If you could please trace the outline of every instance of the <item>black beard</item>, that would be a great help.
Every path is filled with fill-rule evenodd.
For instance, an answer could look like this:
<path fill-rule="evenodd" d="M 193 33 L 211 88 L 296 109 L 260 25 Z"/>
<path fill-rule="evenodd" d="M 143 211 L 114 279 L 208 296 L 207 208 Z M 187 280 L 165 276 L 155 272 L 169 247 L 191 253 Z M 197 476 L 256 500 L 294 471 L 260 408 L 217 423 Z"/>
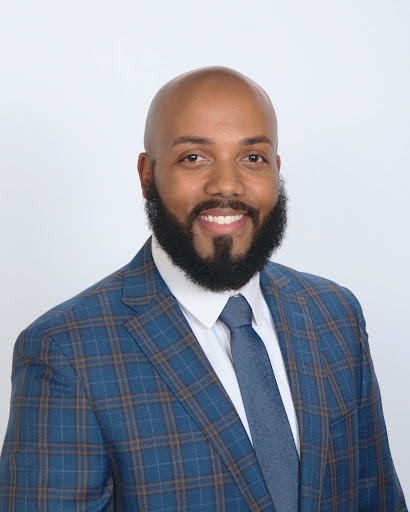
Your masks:
<path fill-rule="evenodd" d="M 282 178 L 279 178 L 279 192 L 277 204 L 267 215 L 263 221 L 259 222 L 259 211 L 239 201 L 212 199 L 198 204 L 191 213 L 188 218 L 186 227 L 164 206 L 157 190 L 153 178 L 149 192 L 150 199 L 145 202 L 145 209 L 149 224 L 161 247 L 169 256 L 175 265 L 182 269 L 188 278 L 203 288 L 216 292 L 238 289 L 244 285 L 258 272 L 262 270 L 271 255 L 281 244 L 284 237 L 287 221 L 287 196 Z M 214 236 L 214 255 L 204 258 L 197 253 L 194 245 L 193 224 L 195 219 L 201 212 L 213 208 L 231 208 L 238 211 L 244 211 L 249 215 L 253 223 L 253 233 L 250 246 L 245 254 L 233 257 L 231 253 L 233 241 L 231 235 Z"/>

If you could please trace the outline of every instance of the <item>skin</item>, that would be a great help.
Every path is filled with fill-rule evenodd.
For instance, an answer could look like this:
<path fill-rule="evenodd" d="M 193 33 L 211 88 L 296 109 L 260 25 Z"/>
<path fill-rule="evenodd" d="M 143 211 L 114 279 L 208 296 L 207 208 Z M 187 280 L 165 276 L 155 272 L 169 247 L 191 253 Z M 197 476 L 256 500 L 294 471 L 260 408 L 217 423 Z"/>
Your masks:
<path fill-rule="evenodd" d="M 235 71 L 225 68 L 204 68 L 180 76 L 165 85 L 157 94 L 152 103 L 147 119 L 145 137 L 145 151 L 139 155 L 138 168 L 143 196 L 149 200 L 149 184 L 153 178 L 164 205 L 187 227 L 188 218 L 195 206 L 210 199 L 216 199 L 224 203 L 235 199 L 259 210 L 259 225 L 277 203 L 280 159 L 277 153 L 277 125 L 275 112 L 267 95 L 258 85 Z M 214 253 L 213 239 L 217 236 L 228 235 L 233 238 L 232 257 L 244 254 L 250 246 L 254 226 L 251 217 L 223 203 L 223 207 L 206 209 L 194 219 L 193 228 L 195 250 L 203 257 L 212 257 Z M 228 217 L 242 215 L 239 220 L 223 225 L 211 221 L 213 217 Z"/>

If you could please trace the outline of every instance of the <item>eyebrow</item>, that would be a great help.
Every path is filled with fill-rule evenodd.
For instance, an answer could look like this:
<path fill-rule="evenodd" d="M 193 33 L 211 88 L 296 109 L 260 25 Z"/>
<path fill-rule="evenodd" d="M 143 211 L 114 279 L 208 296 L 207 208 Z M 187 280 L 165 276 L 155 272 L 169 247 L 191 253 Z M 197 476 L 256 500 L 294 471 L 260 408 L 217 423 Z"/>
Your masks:
<path fill-rule="evenodd" d="M 273 144 L 270 138 L 266 136 L 262 135 L 261 136 L 251 137 L 243 139 L 240 142 L 241 145 L 247 146 L 256 144 L 261 143 L 265 143 L 269 144 L 273 147 Z"/>
<path fill-rule="evenodd" d="M 208 138 L 203 137 L 191 136 L 181 136 L 174 140 L 171 144 L 171 148 L 179 144 L 184 144 L 188 143 L 202 145 L 208 145 L 213 143 L 213 140 Z"/>

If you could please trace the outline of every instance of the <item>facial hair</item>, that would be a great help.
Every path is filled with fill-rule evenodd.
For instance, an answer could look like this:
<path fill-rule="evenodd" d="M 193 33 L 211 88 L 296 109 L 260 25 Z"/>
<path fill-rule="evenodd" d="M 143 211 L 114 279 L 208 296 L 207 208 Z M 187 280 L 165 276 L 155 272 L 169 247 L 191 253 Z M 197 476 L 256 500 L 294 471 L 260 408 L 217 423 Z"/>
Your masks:
<path fill-rule="evenodd" d="M 152 179 L 148 193 L 149 198 L 144 205 L 150 227 L 163 250 L 168 254 L 174 264 L 184 271 L 185 275 L 196 284 L 206 289 L 216 292 L 238 289 L 247 283 L 255 274 L 263 269 L 272 253 L 279 248 L 284 238 L 287 221 L 287 198 L 283 179 L 279 177 L 279 191 L 277 205 L 260 222 L 260 214 L 258 210 L 240 201 L 211 199 L 200 203 L 189 214 L 186 225 L 182 224 L 165 206 Z M 213 240 L 214 246 L 214 255 L 207 257 L 201 256 L 195 248 L 193 229 L 193 225 L 196 218 L 201 212 L 214 208 L 230 208 L 238 211 L 242 211 L 249 215 L 253 224 L 253 232 L 250 246 L 244 254 L 232 256 L 233 237 L 229 235 L 215 236 Z"/>

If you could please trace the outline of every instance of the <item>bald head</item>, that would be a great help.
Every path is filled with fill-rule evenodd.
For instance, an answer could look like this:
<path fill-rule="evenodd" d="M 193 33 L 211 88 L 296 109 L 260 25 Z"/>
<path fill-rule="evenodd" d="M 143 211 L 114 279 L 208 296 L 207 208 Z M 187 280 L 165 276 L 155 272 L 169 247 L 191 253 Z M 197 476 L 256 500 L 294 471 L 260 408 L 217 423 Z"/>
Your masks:
<path fill-rule="evenodd" d="M 277 153 L 277 126 L 275 112 L 267 95 L 260 86 L 238 72 L 225 68 L 204 68 L 179 76 L 162 87 L 155 97 L 149 110 L 145 135 L 146 152 L 139 154 L 138 167 L 143 195 L 146 199 L 154 232 L 165 250 L 176 257 L 174 264 L 181 253 L 183 260 L 189 252 L 200 257 L 199 261 L 194 258 L 190 269 L 202 266 L 207 258 L 213 259 L 219 252 L 219 243 L 225 244 L 229 255 L 228 264 L 224 271 L 215 273 L 217 280 L 222 280 L 223 274 L 229 275 L 235 260 L 249 254 L 251 270 L 255 271 L 255 263 L 262 256 L 263 263 L 272 249 L 272 244 L 265 243 L 274 231 L 272 224 L 279 198 L 280 159 Z M 265 233 L 265 225 L 267 237 L 263 234 L 262 250 L 258 242 L 254 245 L 258 233 Z M 236 269 L 241 281 L 246 282 L 250 275 Z M 184 262 L 180 261 L 177 265 L 186 270 Z"/>
<path fill-rule="evenodd" d="M 168 122 L 170 116 L 178 116 L 183 115 L 183 107 L 189 102 L 193 102 L 206 108 L 206 103 L 212 103 L 218 97 L 225 95 L 227 99 L 233 100 L 237 97 L 245 97 L 252 98 L 265 112 L 272 129 L 275 145 L 277 145 L 277 119 L 271 102 L 265 91 L 256 83 L 242 74 L 229 68 L 221 67 L 206 67 L 185 73 L 173 79 L 163 86 L 155 96 L 150 106 L 145 127 L 144 142 L 145 150 L 151 159 L 156 159 L 158 136 L 161 126 Z"/>

